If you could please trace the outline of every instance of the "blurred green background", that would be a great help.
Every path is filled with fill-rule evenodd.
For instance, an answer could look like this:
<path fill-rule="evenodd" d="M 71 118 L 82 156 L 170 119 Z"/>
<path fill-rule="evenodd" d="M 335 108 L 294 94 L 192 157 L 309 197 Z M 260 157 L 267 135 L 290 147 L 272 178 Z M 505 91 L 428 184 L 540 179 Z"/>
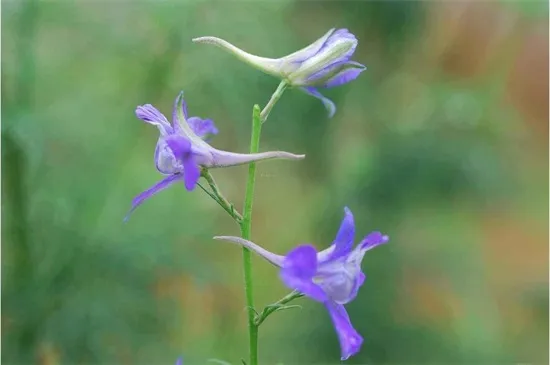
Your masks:
<path fill-rule="evenodd" d="M 122 221 L 134 196 L 160 179 L 152 161 L 158 131 L 134 117 L 135 106 L 151 102 L 169 116 L 176 93 L 183 88 L 191 115 L 213 118 L 221 133 L 211 141 L 218 148 L 242 152 L 248 149 L 252 104 L 265 105 L 278 82 L 213 47 L 191 43 L 193 36 L 218 35 L 253 53 L 278 58 L 305 46 L 333 27 L 348 27 L 360 40 L 354 59 L 369 67 L 354 83 L 323 92 L 339 106 L 335 118 L 328 120 L 321 102 L 295 90 L 287 91 L 264 126 L 261 150 L 278 149 L 307 154 L 305 162 L 267 162 L 259 164 L 252 239 L 282 254 L 299 243 L 312 242 L 322 249 L 331 243 L 347 204 L 355 214 L 359 235 L 378 229 L 390 235 L 391 243 L 368 253 L 362 265 L 368 278 L 356 301 L 347 306 L 354 325 L 366 340 L 361 351 L 349 364 L 548 364 L 548 3 L 543 1 L 485 2 L 419 1 L 284 1 L 184 1 L 180 2 L 80 1 L 75 2 L 3 1 L 2 10 L 2 362 L 6 364 L 171 364 L 182 354 L 188 364 L 205 364 L 210 357 L 238 364 L 247 352 L 246 315 L 242 285 L 241 252 L 237 247 L 210 239 L 215 235 L 238 235 L 237 226 L 200 190 L 188 194 L 182 185 L 166 190 L 140 207 L 126 225 Z M 339 362 L 338 340 L 323 306 L 300 298 L 301 309 L 277 313 L 260 328 L 261 364 L 326 364 Z M 274 268 L 254 257 L 256 303 L 261 308 L 286 294 Z M 241 208 L 247 167 L 213 171 L 229 199 Z"/>

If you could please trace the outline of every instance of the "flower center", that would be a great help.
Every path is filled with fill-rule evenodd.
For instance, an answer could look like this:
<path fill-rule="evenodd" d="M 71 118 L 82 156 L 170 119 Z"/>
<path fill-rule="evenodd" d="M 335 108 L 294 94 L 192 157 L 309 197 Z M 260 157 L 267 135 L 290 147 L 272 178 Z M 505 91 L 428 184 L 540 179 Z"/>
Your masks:
<path fill-rule="evenodd" d="M 339 265 L 331 267 L 327 270 L 320 270 L 313 279 L 313 282 L 320 286 L 331 299 L 340 304 L 346 304 L 353 298 L 352 295 L 357 284 L 359 271 L 357 269 L 356 265 L 348 263 L 340 263 Z"/>
<path fill-rule="evenodd" d="M 157 159 L 156 164 L 157 162 L 157 167 L 159 171 L 165 174 L 172 174 L 180 172 L 183 172 L 183 166 L 180 161 L 176 159 L 172 151 L 166 143 L 159 142 Z"/>

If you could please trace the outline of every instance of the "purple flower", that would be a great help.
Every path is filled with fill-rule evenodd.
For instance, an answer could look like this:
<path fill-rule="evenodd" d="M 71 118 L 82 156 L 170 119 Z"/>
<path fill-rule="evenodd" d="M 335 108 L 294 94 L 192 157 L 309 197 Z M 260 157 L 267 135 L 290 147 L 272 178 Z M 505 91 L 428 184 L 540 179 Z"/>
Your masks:
<path fill-rule="evenodd" d="M 292 289 L 297 290 L 314 300 L 323 303 L 330 315 L 339 339 L 341 350 L 341 359 L 345 360 L 359 352 L 363 339 L 353 327 L 344 306 L 356 297 L 359 289 L 365 280 L 365 276 L 361 270 L 361 263 L 365 252 L 381 244 L 388 242 L 388 236 L 375 232 L 369 234 L 354 248 L 355 225 L 353 215 L 349 209 L 345 208 L 345 215 L 333 244 L 328 248 L 319 252 L 311 245 L 301 245 L 293 249 L 285 256 L 274 254 L 251 242 L 238 237 L 226 236 L 213 237 L 217 239 L 224 240 L 239 244 L 252 250 L 274 265 L 280 268 L 280 277 L 286 286 Z"/>
<path fill-rule="evenodd" d="M 234 166 L 262 160 L 278 158 L 287 159 L 302 159 L 306 155 L 297 155 L 280 151 L 275 151 L 252 154 L 233 153 L 216 149 L 208 144 L 203 138 L 219 132 L 212 120 L 195 117 L 188 117 L 182 91 L 175 100 L 171 124 L 163 114 L 150 104 L 136 107 L 136 116 L 147 123 L 157 126 L 160 132 L 155 151 L 154 158 L 157 170 L 166 177 L 156 184 L 135 197 L 132 202 L 132 207 L 125 219 L 126 221 L 132 212 L 148 198 L 177 182 L 183 182 L 186 189 L 190 191 L 194 189 L 200 177 L 201 168 L 212 168 Z"/>
<path fill-rule="evenodd" d="M 179 357 L 176 362 L 175 365 L 183 365 L 183 358 L 181 357 Z"/>
<path fill-rule="evenodd" d="M 284 80 L 290 85 L 300 87 L 307 93 L 321 100 L 329 112 L 329 118 L 334 115 L 336 108 L 333 102 L 320 93 L 317 88 L 329 88 L 345 84 L 355 79 L 366 67 L 359 63 L 351 61 L 358 42 L 355 36 L 346 29 L 331 29 L 322 37 L 308 46 L 298 51 L 284 57 L 276 59 L 260 57 L 250 54 L 222 39 L 215 37 L 202 37 L 193 39 L 194 42 L 212 44 L 224 49 L 243 61 L 264 72 Z"/>

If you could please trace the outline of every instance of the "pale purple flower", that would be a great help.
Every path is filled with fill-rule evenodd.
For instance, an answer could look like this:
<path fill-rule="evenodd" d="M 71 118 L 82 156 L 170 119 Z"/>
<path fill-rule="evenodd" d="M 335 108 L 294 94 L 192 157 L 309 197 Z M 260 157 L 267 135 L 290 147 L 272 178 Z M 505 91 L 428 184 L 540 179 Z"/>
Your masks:
<path fill-rule="evenodd" d="M 157 126 L 160 132 L 155 150 L 154 159 L 157 170 L 166 177 L 156 184 L 135 197 L 132 202 L 132 207 L 125 219 L 126 221 L 132 212 L 147 199 L 162 190 L 177 182 L 183 182 L 186 189 L 190 191 L 194 189 L 200 177 L 201 168 L 215 168 L 239 165 L 262 160 L 279 158 L 284 159 L 302 159 L 306 155 L 297 155 L 280 151 L 274 151 L 252 154 L 241 154 L 219 150 L 209 145 L 203 138 L 213 134 L 217 134 L 218 130 L 212 120 L 195 117 L 188 118 L 186 105 L 181 92 L 175 100 L 171 124 L 163 114 L 150 104 L 136 107 L 136 116 L 147 123 Z"/>
<path fill-rule="evenodd" d="M 356 297 L 359 289 L 366 278 L 361 269 L 361 263 L 365 252 L 381 244 L 388 242 L 388 236 L 375 232 L 369 234 L 354 248 L 355 225 L 353 215 L 349 209 L 345 208 L 345 215 L 335 239 L 330 247 L 319 252 L 312 245 L 301 245 L 293 249 L 285 256 L 278 255 L 270 252 L 252 242 L 238 237 L 226 236 L 213 237 L 219 240 L 224 240 L 239 244 L 252 250 L 274 265 L 280 268 L 280 277 L 286 286 L 292 289 L 297 290 L 314 300 L 323 303 L 330 315 L 339 339 L 341 350 L 341 359 L 345 360 L 359 352 L 363 339 L 353 327 L 344 306 Z"/>
<path fill-rule="evenodd" d="M 322 37 L 303 49 L 281 58 L 275 59 L 255 56 L 242 50 L 225 40 L 215 37 L 202 37 L 193 39 L 194 42 L 212 44 L 224 49 L 243 61 L 264 72 L 284 80 L 290 85 L 302 88 L 305 92 L 321 100 L 329 112 L 329 118 L 334 115 L 336 108 L 333 102 L 320 93 L 317 88 L 329 88 L 345 84 L 357 78 L 360 73 L 367 68 L 363 65 L 351 60 L 358 42 L 355 36 L 346 29 L 331 29 Z"/>
<path fill-rule="evenodd" d="M 183 365 L 183 358 L 181 357 L 179 357 L 176 362 L 175 365 Z"/>

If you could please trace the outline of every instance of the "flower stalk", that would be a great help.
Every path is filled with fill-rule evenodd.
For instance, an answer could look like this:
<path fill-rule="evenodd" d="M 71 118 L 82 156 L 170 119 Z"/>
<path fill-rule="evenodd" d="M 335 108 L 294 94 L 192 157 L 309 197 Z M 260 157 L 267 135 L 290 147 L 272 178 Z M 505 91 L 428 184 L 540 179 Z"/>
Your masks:
<path fill-rule="evenodd" d="M 258 329 L 254 322 L 255 316 L 253 289 L 253 278 L 251 260 L 251 252 L 247 249 L 243 247 L 243 265 L 246 303 L 248 311 L 249 347 L 249 365 L 257 365 L 258 361 Z M 256 167 L 255 163 L 250 163 L 249 168 L 244 202 L 243 219 L 240 226 L 241 230 L 241 236 L 246 239 L 249 239 L 251 234 L 251 220 L 255 182 L 255 173 Z M 260 109 L 258 105 L 255 105 L 253 111 L 252 135 L 251 138 L 250 150 L 253 153 L 258 153 L 261 129 Z"/>
<path fill-rule="evenodd" d="M 269 115 L 269 114 L 276 103 L 280 98 L 285 90 L 288 86 L 288 84 L 284 81 L 282 81 L 279 85 L 275 92 L 273 94 L 268 103 L 260 113 L 260 117 L 261 123 L 264 123 Z"/>
<path fill-rule="evenodd" d="M 201 176 L 205 179 L 212 190 L 212 192 L 207 191 L 202 185 L 199 185 L 203 190 L 225 210 L 238 224 L 241 224 L 243 218 L 241 214 L 234 208 L 233 204 L 228 201 L 221 192 L 212 175 L 208 169 L 202 169 Z"/>

